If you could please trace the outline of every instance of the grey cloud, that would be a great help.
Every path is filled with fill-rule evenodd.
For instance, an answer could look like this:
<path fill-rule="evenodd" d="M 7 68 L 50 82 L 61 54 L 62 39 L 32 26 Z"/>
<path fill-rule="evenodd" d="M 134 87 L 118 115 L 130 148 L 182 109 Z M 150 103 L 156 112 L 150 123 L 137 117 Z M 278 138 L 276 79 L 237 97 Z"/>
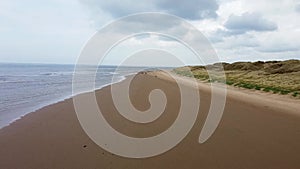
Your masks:
<path fill-rule="evenodd" d="M 123 1 L 117 0 L 108 0 L 110 1 L 102 0 L 80 0 L 81 3 L 86 6 L 92 10 L 95 12 L 95 13 L 104 11 L 102 12 L 108 13 L 113 17 L 120 17 L 125 16 L 130 14 L 139 12 L 152 11 L 154 10 L 154 6 L 150 3 L 138 3 L 138 2 L 133 4 L 132 1 L 128 0 L 121 0 Z"/>
<path fill-rule="evenodd" d="M 210 42 L 215 43 L 223 42 L 224 41 L 224 37 L 227 37 L 226 32 L 226 31 L 221 29 L 217 29 L 216 31 L 208 35 L 208 40 L 209 38 Z"/>
<path fill-rule="evenodd" d="M 212 33 L 208 36 L 208 39 L 213 43 L 215 43 L 224 42 L 224 38 L 228 38 L 232 36 L 234 36 L 241 35 L 246 33 L 245 31 L 237 30 L 232 30 L 222 29 L 218 29 Z"/>
<path fill-rule="evenodd" d="M 251 31 L 263 32 L 264 31 L 274 31 L 278 29 L 277 24 L 262 17 L 260 14 L 256 13 L 245 13 L 240 16 L 234 15 L 230 16 L 224 26 L 228 29 L 228 32 L 226 32 L 230 35 L 241 34 Z"/>
<path fill-rule="evenodd" d="M 252 48 L 257 47 L 260 45 L 258 39 L 257 41 L 256 37 L 250 34 L 245 34 L 242 36 L 238 36 L 232 37 L 234 36 L 228 36 L 227 32 L 223 30 L 220 30 L 214 33 L 209 36 L 209 40 L 214 43 L 218 45 L 222 48 L 225 49 L 241 48 Z"/>
<path fill-rule="evenodd" d="M 132 1 L 126 0 L 121 1 L 117 0 L 103 1 L 105 0 L 96 1 L 98 0 L 81 0 L 81 3 L 85 5 L 89 8 L 96 12 L 103 11 L 109 14 L 113 17 L 120 17 L 131 14 L 139 12 L 164 12 L 182 17 L 186 19 L 193 20 L 209 18 L 216 18 L 217 16 L 216 10 L 218 10 L 219 6 L 215 0 L 191 0 L 187 1 L 175 0 L 156 0 L 139 2 L 133 3 Z"/>
<path fill-rule="evenodd" d="M 265 53 L 276 53 L 291 52 L 295 52 L 300 51 L 299 45 L 296 43 L 292 43 L 289 41 L 285 39 L 279 40 L 276 37 L 275 39 L 271 39 L 268 41 L 260 44 L 260 46 L 256 48 L 257 51 Z"/>
<path fill-rule="evenodd" d="M 184 20 L 178 19 L 173 19 L 168 15 L 164 15 L 152 13 L 148 13 L 150 14 L 137 15 L 132 18 L 128 19 L 124 18 L 123 20 L 119 20 L 118 23 L 114 23 L 114 26 L 110 26 L 110 27 L 105 29 L 101 29 L 102 32 L 105 31 L 107 35 L 115 36 L 117 34 L 126 34 L 131 35 L 135 29 L 134 33 L 146 32 L 150 30 L 153 32 L 159 32 L 171 37 L 173 38 L 161 37 L 160 40 L 165 41 L 176 41 L 175 38 L 181 38 L 184 40 L 197 43 L 201 43 L 202 39 L 192 35 L 197 31 L 197 29 Z M 140 38 L 142 37 L 137 37 Z"/>
<path fill-rule="evenodd" d="M 217 0 L 190 0 L 186 1 L 178 0 L 160 0 L 162 1 L 157 1 L 157 7 L 162 10 L 164 10 L 169 13 L 177 15 L 184 18 L 194 20 L 208 18 L 216 18 L 217 16 L 216 11 L 217 11 L 219 7 L 216 1 Z"/>
<path fill-rule="evenodd" d="M 196 43 L 202 46 L 205 46 L 207 41 L 202 40 L 206 38 L 199 35 L 198 30 L 188 22 L 184 20 L 176 18 L 176 17 L 168 15 L 164 15 L 156 13 L 144 13 L 144 14 L 125 17 L 122 19 L 112 23 L 100 29 L 101 31 L 101 37 L 105 38 L 109 41 L 114 37 L 118 37 L 122 38 L 131 36 L 135 36 L 136 39 L 142 39 L 147 38 L 151 34 L 157 34 L 154 32 L 159 32 L 159 40 L 164 41 L 177 41 L 177 39 L 188 42 L 192 43 Z M 146 32 L 151 33 L 149 34 L 144 34 Z M 142 34 L 141 36 L 138 35 Z"/>
<path fill-rule="evenodd" d="M 115 25 L 115 26 L 107 30 L 108 32 L 106 33 L 113 33 L 111 34 L 117 33 L 126 34 L 130 32 L 132 32 L 132 30 L 139 30 L 139 32 L 142 32 L 150 29 L 154 31 L 159 31 L 164 30 L 165 32 L 169 32 L 170 34 L 179 35 L 185 34 L 181 28 L 181 27 L 184 23 L 183 20 L 170 20 L 170 18 L 162 15 L 155 15 L 150 13 L 149 15 L 145 14 L 146 15 L 135 15 L 137 16 L 131 19 L 120 20 L 118 23 L 120 25 Z"/>
<path fill-rule="evenodd" d="M 295 11 L 300 13 L 300 4 L 297 4 L 295 8 Z"/>
<path fill-rule="evenodd" d="M 240 16 L 235 15 L 231 15 L 225 23 L 223 29 L 218 29 L 209 36 L 209 39 L 214 43 L 224 42 L 224 38 L 228 38 L 232 36 L 236 36 L 241 35 L 248 34 L 248 32 L 259 32 L 274 31 L 278 29 L 277 24 L 264 18 L 260 14 L 256 13 L 245 13 Z"/>
<path fill-rule="evenodd" d="M 298 51 L 300 50 L 296 47 L 284 45 L 283 46 L 269 47 L 260 47 L 257 49 L 259 52 L 268 53 L 275 53 L 290 52 Z"/>

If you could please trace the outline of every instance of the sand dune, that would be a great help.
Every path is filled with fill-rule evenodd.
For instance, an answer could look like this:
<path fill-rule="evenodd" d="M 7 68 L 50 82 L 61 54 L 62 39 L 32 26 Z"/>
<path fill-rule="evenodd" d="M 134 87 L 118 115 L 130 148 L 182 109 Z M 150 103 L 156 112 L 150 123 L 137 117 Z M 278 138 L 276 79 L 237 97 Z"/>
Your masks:
<path fill-rule="evenodd" d="M 237 87 L 250 89 L 259 91 L 270 92 L 278 94 L 291 96 L 291 98 L 300 99 L 300 60 L 286 60 L 284 61 L 268 61 L 264 62 L 262 61 L 252 62 L 216 63 L 211 65 L 203 66 L 192 66 L 180 67 L 173 70 L 178 74 L 188 76 L 192 76 L 205 82 L 218 82 L 225 83 L 229 85 Z M 210 77 L 208 74 L 207 69 L 211 72 Z M 226 76 L 226 79 L 223 78 L 224 72 Z"/>

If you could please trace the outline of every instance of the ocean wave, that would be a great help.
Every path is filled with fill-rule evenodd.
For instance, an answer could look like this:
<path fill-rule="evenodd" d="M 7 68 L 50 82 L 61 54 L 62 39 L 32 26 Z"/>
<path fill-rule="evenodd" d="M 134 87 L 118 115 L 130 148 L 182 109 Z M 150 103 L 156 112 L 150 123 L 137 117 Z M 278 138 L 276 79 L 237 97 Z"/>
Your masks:
<path fill-rule="evenodd" d="M 45 73 L 41 73 L 38 75 L 47 76 L 60 76 L 73 75 L 73 72 L 43 72 Z"/>

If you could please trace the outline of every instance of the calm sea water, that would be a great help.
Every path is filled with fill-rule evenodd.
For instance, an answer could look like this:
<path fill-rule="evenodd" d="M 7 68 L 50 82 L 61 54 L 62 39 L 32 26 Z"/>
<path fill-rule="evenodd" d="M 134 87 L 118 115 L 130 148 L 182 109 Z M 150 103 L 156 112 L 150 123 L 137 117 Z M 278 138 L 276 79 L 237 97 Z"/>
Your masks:
<path fill-rule="evenodd" d="M 74 68 L 74 65 L 57 65 L 35 64 L 0 64 L 0 129 L 13 121 L 28 113 L 36 110 L 50 104 L 63 100 L 72 96 L 72 80 Z M 104 86 L 124 79 L 126 75 L 135 73 L 143 68 L 124 67 L 115 73 L 116 67 L 112 66 L 104 66 L 97 69 L 95 84 L 95 88 L 100 88 Z M 85 76 L 87 78 L 92 75 L 95 67 L 87 66 L 82 72 L 84 75 L 82 81 L 82 91 L 85 91 Z M 113 82 L 112 79 L 113 75 L 115 76 Z"/>

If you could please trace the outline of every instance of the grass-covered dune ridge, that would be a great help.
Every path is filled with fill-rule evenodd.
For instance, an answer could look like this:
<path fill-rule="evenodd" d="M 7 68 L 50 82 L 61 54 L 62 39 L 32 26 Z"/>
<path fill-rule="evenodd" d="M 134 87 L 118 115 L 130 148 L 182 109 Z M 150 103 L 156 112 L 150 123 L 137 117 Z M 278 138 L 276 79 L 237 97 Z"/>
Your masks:
<path fill-rule="evenodd" d="M 227 63 L 223 62 L 205 66 L 189 66 L 177 68 L 172 71 L 176 73 L 185 76 L 192 76 L 205 82 L 222 82 L 231 85 L 250 89 L 261 90 L 266 92 L 270 92 L 282 94 L 289 94 L 297 98 L 300 98 L 300 60 L 287 60 L 285 61 L 270 61 L 262 62 L 264 61 L 250 62 L 243 62 Z M 220 69 L 221 64 L 223 68 L 226 76 L 226 81 L 221 77 L 220 73 L 222 69 Z M 213 76 L 209 77 L 207 71 L 208 70 L 212 72 Z"/>

